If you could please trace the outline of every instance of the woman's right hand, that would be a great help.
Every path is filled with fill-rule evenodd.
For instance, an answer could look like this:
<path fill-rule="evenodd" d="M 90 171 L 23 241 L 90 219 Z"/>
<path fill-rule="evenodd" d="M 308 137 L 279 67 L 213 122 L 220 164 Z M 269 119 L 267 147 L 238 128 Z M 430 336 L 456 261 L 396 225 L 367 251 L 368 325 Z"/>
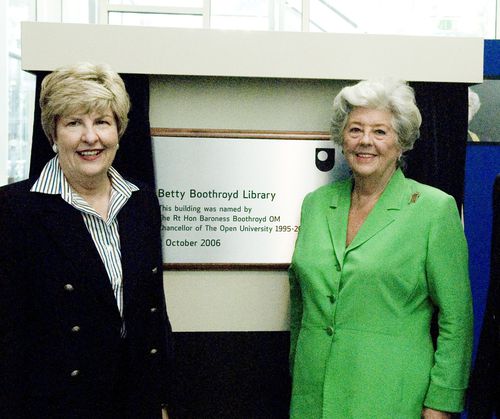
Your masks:
<path fill-rule="evenodd" d="M 449 419 L 451 418 L 451 414 L 447 412 L 441 411 L 426 407 L 424 407 L 422 411 L 421 417 L 425 419 Z"/>

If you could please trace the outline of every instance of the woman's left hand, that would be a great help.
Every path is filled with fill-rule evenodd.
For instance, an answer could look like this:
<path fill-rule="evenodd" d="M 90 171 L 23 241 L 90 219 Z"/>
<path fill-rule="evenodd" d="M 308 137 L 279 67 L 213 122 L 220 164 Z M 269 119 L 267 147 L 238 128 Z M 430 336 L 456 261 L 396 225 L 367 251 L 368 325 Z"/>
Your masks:
<path fill-rule="evenodd" d="M 449 419 L 451 418 L 451 414 L 447 412 L 431 409 L 433 408 L 424 407 L 422 411 L 421 417 L 425 419 Z"/>

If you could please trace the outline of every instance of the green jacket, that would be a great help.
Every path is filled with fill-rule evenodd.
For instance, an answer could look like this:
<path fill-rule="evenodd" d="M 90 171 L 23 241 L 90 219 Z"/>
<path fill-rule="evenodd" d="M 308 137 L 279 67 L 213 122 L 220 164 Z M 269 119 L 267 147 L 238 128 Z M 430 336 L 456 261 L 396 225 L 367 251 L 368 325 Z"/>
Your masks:
<path fill-rule="evenodd" d="M 454 199 L 440 190 L 406 179 L 401 170 L 397 170 L 349 247 L 345 246 L 352 179 L 335 183 L 320 188 L 306 197 L 302 209 L 301 225 L 290 270 L 291 306 L 291 340 L 290 363 L 293 380 L 291 418 L 336 418 L 419 418 L 423 406 L 453 412 L 462 410 L 469 374 L 472 344 L 472 304 L 468 274 L 467 247 L 461 222 Z M 436 352 L 430 336 L 430 322 L 434 310 L 438 310 L 439 334 Z"/>

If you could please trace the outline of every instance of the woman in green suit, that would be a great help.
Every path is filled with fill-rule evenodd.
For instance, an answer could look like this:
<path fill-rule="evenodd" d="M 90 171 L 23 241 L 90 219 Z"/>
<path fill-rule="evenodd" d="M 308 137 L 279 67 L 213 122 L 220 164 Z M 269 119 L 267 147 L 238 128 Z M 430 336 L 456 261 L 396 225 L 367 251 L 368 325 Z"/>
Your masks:
<path fill-rule="evenodd" d="M 308 195 L 303 202 L 301 225 L 290 270 L 291 302 L 291 345 L 290 360 L 293 382 L 291 418 L 444 418 L 462 410 L 470 365 L 472 341 L 472 307 L 467 265 L 467 247 L 459 214 L 454 199 L 440 190 L 406 178 L 399 167 L 402 154 L 411 148 L 418 137 L 421 120 L 412 89 L 404 82 L 364 82 L 342 89 L 335 99 L 331 131 L 333 141 L 342 146 L 344 155 L 352 171 L 352 178 L 322 187 Z M 439 333 L 435 349 L 430 334 L 431 316 L 437 309 Z"/>

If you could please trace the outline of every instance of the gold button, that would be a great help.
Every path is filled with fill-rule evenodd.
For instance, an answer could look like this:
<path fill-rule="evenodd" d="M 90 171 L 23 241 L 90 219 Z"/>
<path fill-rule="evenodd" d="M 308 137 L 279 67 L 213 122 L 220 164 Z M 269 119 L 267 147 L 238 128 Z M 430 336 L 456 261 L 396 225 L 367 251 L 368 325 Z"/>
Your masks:
<path fill-rule="evenodd" d="M 156 267 L 152 269 L 152 273 L 155 274 L 158 272 L 158 268 Z"/>
<path fill-rule="evenodd" d="M 70 377 L 77 377 L 80 373 L 80 371 L 78 370 L 73 370 L 70 375 L 72 376 Z"/>
<path fill-rule="evenodd" d="M 157 308 L 155 307 L 153 307 L 149 310 L 153 313 L 157 311 Z"/>
<path fill-rule="evenodd" d="M 64 289 L 69 292 L 73 291 L 74 289 L 73 285 L 71 284 L 66 284 L 65 286 L 64 284 Z"/>
<path fill-rule="evenodd" d="M 80 326 L 76 325 L 72 327 L 71 330 L 74 333 L 78 333 L 80 330 Z"/>
<path fill-rule="evenodd" d="M 158 352 L 156 348 L 152 348 L 150 351 L 150 354 L 154 355 L 155 354 Z"/>

